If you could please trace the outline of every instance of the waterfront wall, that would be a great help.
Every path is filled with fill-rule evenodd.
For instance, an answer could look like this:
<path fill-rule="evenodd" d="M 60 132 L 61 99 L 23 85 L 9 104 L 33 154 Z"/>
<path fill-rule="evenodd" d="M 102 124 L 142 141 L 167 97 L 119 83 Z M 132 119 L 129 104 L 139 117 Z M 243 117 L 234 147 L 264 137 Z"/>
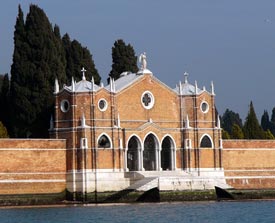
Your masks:
<path fill-rule="evenodd" d="M 0 194 L 32 194 L 55 193 L 60 193 L 66 189 L 66 140 L 38 139 L 0 139 L 0 155 L 1 159 L 0 166 Z"/>
<path fill-rule="evenodd" d="M 223 140 L 223 165 L 225 173 L 226 181 L 228 184 L 237 189 L 275 189 L 275 140 Z"/>

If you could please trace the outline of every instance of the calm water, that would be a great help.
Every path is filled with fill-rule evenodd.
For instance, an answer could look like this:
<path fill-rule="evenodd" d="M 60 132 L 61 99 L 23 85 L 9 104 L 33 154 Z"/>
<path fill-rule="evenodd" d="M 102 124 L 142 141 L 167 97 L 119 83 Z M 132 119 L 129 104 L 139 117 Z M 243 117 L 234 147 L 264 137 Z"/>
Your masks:
<path fill-rule="evenodd" d="M 275 223 L 275 201 L 250 201 L 248 202 L 210 202 L 188 203 L 170 203 L 148 204 L 136 204 L 114 205 L 108 205 L 63 207 L 46 207 L 24 208 L 4 208 L 0 209 L 0 223 L 31 223 L 35 222 L 40 223 L 75 223 L 98 222 L 151 222 L 164 223 L 183 222 L 194 222 L 198 223 L 207 222 L 227 223 L 225 222 L 243 223 L 247 222 L 251 223 L 256 222 L 266 223 L 270 222 Z"/>

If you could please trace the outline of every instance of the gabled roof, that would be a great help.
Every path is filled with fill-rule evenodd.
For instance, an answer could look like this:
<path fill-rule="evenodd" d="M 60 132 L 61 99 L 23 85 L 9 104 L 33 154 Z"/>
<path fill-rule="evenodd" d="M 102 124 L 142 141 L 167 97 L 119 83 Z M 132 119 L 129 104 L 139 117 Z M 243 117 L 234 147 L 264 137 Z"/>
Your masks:
<path fill-rule="evenodd" d="M 125 72 L 120 78 L 114 81 L 114 84 L 116 92 L 118 92 L 129 86 L 138 80 L 142 78 L 142 75 L 139 75 L 135 73 L 127 73 Z M 111 82 L 110 84 L 105 87 L 105 88 L 107 91 L 111 91 Z"/>
<path fill-rule="evenodd" d="M 100 89 L 101 87 L 95 84 L 91 84 L 93 83 L 86 80 L 82 80 L 78 82 L 74 82 L 74 92 L 83 92 L 96 91 Z M 64 86 L 64 90 L 65 89 L 69 91 L 73 91 L 73 89 L 72 85 L 70 86 Z"/>
<path fill-rule="evenodd" d="M 101 89 L 103 88 L 107 91 L 112 92 L 119 92 L 127 87 L 131 85 L 135 82 L 140 79 L 144 76 L 145 72 L 132 73 L 128 72 L 121 73 L 121 77 L 116 80 L 110 79 L 110 84 L 109 84 L 105 87 L 96 85 L 93 80 L 91 82 L 86 80 L 85 76 L 83 76 L 82 80 L 76 83 L 73 79 L 71 84 L 73 85 L 69 86 L 64 85 L 63 90 L 65 90 L 71 92 L 92 92 L 90 91 L 96 92 Z M 196 83 L 193 85 L 187 82 L 187 76 L 182 84 L 181 82 L 173 89 L 168 86 L 162 82 L 157 78 L 154 76 L 152 76 L 153 78 L 170 90 L 175 92 L 176 94 L 183 95 L 190 95 L 201 94 L 201 93 L 206 91 L 204 87 L 203 90 L 202 90 L 198 88 Z M 212 94 L 214 94 L 213 88 L 214 88 L 212 83 Z M 148 74 L 152 75 L 151 71 L 148 70 Z"/>

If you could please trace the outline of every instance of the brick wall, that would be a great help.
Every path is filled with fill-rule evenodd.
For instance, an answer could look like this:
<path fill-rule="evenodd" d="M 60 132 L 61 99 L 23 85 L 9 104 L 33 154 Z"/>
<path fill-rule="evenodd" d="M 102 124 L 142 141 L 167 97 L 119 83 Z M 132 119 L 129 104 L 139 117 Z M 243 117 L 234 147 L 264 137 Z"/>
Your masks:
<path fill-rule="evenodd" d="M 0 194 L 21 194 L 44 193 L 56 193 L 64 191 L 66 187 L 66 140 L 34 139 L 0 139 L 0 155 L 1 159 L 0 166 Z"/>
<path fill-rule="evenodd" d="M 225 172 L 226 179 L 227 183 L 235 188 L 240 189 L 269 188 L 275 188 L 275 140 L 223 140 L 223 165 Z"/>

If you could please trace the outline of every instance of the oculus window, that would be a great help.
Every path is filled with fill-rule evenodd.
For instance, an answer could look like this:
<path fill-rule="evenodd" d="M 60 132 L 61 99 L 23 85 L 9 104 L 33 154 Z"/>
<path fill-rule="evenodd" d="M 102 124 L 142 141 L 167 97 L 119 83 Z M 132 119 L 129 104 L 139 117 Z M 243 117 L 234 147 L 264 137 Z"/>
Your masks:
<path fill-rule="evenodd" d="M 98 107 L 100 111 L 106 111 L 108 106 L 108 104 L 106 100 L 104 99 L 100 99 L 98 102 Z"/>
<path fill-rule="evenodd" d="M 144 108 L 147 109 L 151 109 L 154 105 L 154 97 L 152 93 L 148 91 L 146 91 L 142 94 L 141 101 L 141 102 Z"/>
<path fill-rule="evenodd" d="M 64 112 L 64 113 L 69 111 L 70 104 L 68 100 L 62 100 L 60 106 L 61 111 Z"/>
<path fill-rule="evenodd" d="M 200 107 L 202 112 L 205 113 L 207 113 L 209 109 L 209 106 L 207 102 L 205 101 L 202 102 Z"/>

